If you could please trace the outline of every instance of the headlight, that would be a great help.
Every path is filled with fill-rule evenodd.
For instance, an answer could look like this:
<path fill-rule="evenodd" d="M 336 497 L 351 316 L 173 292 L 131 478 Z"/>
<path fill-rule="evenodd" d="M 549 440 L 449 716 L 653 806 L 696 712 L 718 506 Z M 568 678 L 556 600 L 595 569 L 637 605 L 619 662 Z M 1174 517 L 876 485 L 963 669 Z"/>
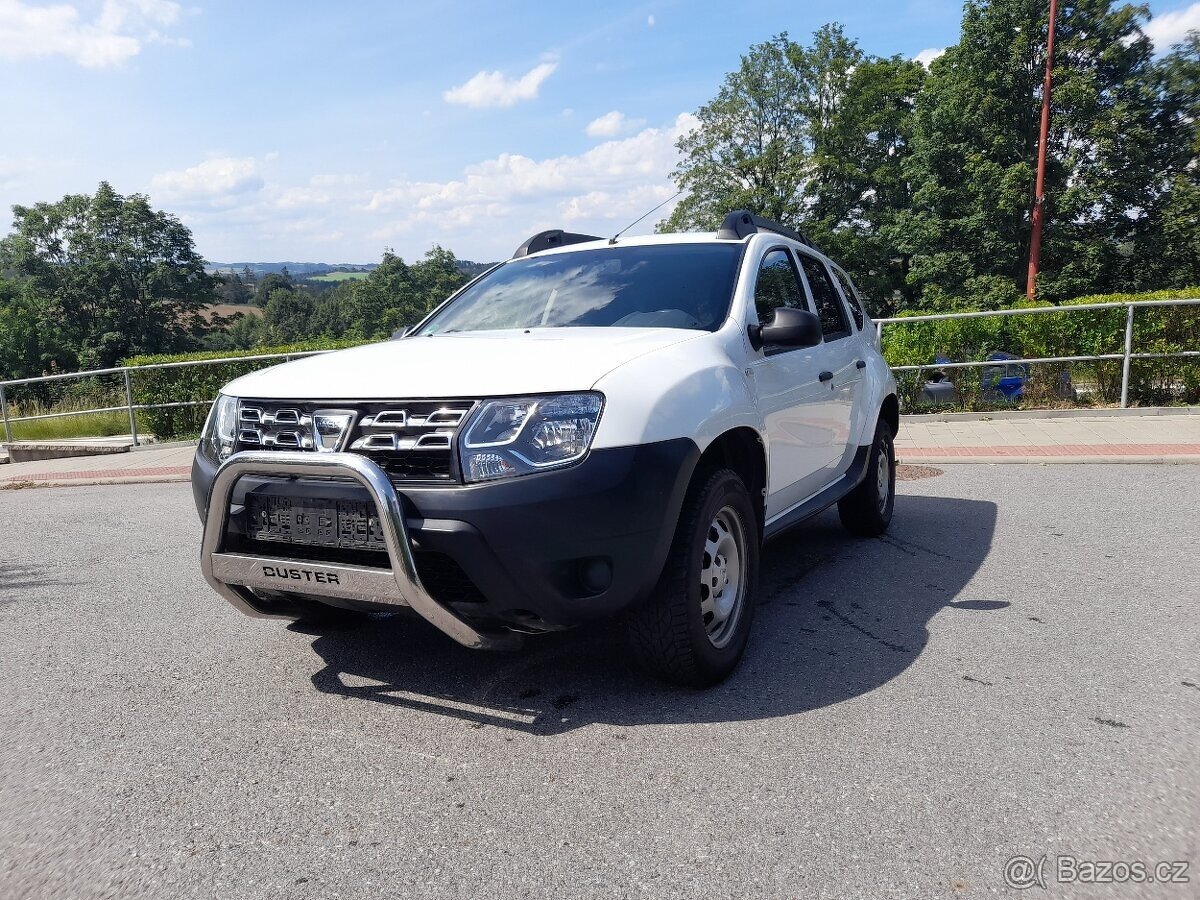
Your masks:
<path fill-rule="evenodd" d="M 236 436 L 238 409 L 238 402 L 236 398 L 223 394 L 219 394 L 210 411 L 200 442 L 209 457 L 220 464 L 232 454 Z"/>
<path fill-rule="evenodd" d="M 597 427 L 603 405 L 603 396 L 594 392 L 543 397 L 534 397 L 484 401 L 471 419 L 462 437 L 461 456 L 464 476 L 467 481 L 478 482 L 535 472 L 576 462 L 587 452 Z"/>

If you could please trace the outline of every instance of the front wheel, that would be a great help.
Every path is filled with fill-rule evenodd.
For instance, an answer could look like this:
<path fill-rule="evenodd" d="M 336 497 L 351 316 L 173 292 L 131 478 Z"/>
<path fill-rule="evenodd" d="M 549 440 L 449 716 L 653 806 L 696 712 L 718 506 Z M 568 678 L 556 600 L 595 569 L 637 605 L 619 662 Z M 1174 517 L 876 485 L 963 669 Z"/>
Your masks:
<path fill-rule="evenodd" d="M 896 464 L 892 430 L 889 424 L 881 419 L 878 424 L 868 460 L 867 470 L 863 481 L 838 503 L 838 511 L 844 527 L 853 534 L 866 537 L 882 535 L 887 529 L 893 514 Z"/>
<path fill-rule="evenodd" d="M 630 615 L 630 640 L 636 654 L 645 667 L 671 681 L 694 687 L 708 687 L 722 680 L 732 672 L 744 652 L 750 634 L 757 585 L 760 543 L 757 521 L 748 490 L 737 474 L 725 468 L 702 477 L 689 489 L 664 570 L 652 596 Z"/>

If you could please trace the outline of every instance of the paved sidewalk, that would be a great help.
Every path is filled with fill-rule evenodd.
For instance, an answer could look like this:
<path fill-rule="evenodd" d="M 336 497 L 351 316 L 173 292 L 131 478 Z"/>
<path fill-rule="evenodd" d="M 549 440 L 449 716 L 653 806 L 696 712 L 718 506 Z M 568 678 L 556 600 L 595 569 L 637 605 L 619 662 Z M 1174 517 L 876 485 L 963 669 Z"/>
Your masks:
<path fill-rule="evenodd" d="M 181 481 L 188 480 L 195 445 L 174 445 L 131 449 L 128 453 L 41 460 L 0 465 L 0 489 L 36 486 Z"/>
<path fill-rule="evenodd" d="M 939 421 L 936 416 L 904 416 L 895 445 L 901 463 L 937 464 L 972 463 L 1200 463 L 1200 415 L 1107 416 L 1058 418 L 981 417 L 976 420 Z M 133 450 L 125 454 L 12 463 L 0 467 L 0 489 L 53 485 L 127 483 L 188 480 L 194 445 L 174 445 Z"/>
<path fill-rule="evenodd" d="M 897 454 L 902 462 L 938 463 L 971 462 L 1019 463 L 1154 462 L 1200 462 L 1200 415 L 1105 416 L 1049 418 L 1017 418 L 1014 413 L 1004 417 L 989 418 L 984 414 L 973 420 L 939 421 L 936 416 L 904 416 L 896 442 Z"/>

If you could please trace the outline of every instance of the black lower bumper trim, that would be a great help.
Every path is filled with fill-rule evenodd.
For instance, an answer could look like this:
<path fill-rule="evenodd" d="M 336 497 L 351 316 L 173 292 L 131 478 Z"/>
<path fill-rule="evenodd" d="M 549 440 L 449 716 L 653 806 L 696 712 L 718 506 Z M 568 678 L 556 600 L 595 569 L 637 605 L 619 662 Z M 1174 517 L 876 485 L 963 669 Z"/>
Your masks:
<path fill-rule="evenodd" d="M 649 593 L 662 570 L 690 477 L 700 455 L 695 443 L 687 438 L 650 444 L 592 451 L 582 463 L 565 469 L 478 485 L 406 487 L 400 493 L 419 571 L 428 569 L 431 591 L 465 617 L 526 630 L 557 630 L 612 614 Z M 227 532 L 230 547 L 246 549 L 245 495 L 251 491 L 302 497 L 354 494 L 359 488 L 341 482 L 245 476 L 234 490 Z M 204 514 L 215 466 L 198 452 L 193 468 L 193 489 L 198 509 Z M 273 554 L 313 557 L 329 550 L 274 544 Z"/>

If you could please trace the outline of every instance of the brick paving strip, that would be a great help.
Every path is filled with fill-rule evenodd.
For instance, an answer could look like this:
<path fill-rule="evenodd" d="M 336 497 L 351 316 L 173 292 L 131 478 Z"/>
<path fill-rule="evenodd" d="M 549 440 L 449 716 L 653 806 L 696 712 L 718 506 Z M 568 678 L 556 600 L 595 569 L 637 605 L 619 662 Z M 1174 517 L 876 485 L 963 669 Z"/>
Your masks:
<path fill-rule="evenodd" d="M 160 466 L 155 467 L 66 471 L 54 471 L 25 473 L 0 479 L 5 482 L 46 482 L 63 480 L 96 479 L 141 478 L 175 476 L 189 476 L 190 466 Z"/>
<path fill-rule="evenodd" d="M 1190 444 L 1125 444 L 1110 443 L 1102 444 L 1016 445 L 1000 446 L 959 446 L 898 448 L 897 453 L 902 459 L 959 457 L 964 458 L 1059 457 L 1087 457 L 1144 456 L 1149 457 L 1172 456 L 1200 456 L 1200 443 Z"/>

